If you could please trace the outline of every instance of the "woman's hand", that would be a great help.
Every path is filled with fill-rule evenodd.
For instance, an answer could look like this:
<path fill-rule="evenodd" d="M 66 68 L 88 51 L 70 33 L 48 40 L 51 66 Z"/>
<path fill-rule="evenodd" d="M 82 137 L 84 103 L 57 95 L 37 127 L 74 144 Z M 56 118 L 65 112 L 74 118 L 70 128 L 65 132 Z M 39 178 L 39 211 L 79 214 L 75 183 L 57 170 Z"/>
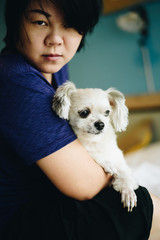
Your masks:
<path fill-rule="evenodd" d="M 106 174 L 102 168 L 91 158 L 85 149 L 78 140 L 76 140 L 61 149 L 50 155 L 42 159 L 37 161 L 37 164 L 50 180 L 60 191 L 69 196 L 79 200 L 87 200 L 92 198 L 110 182 L 112 178 L 110 174 Z"/>

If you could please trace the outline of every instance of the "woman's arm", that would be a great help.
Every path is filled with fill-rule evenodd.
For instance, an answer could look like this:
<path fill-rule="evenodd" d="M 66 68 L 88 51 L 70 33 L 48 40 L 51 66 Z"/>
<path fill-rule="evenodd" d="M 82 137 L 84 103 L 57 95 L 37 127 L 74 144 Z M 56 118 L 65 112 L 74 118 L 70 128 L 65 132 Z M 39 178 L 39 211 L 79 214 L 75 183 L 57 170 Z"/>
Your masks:
<path fill-rule="evenodd" d="M 160 238 L 160 198 L 157 197 L 152 194 L 151 193 L 151 197 L 153 202 L 153 218 L 151 231 L 149 240 L 159 240 Z"/>
<path fill-rule="evenodd" d="M 92 198 L 109 183 L 111 179 L 110 175 L 105 173 L 103 169 L 91 158 L 85 149 L 78 140 L 76 140 L 61 149 L 50 155 L 37 161 L 37 164 L 50 180 L 60 191 L 69 196 L 79 200 L 87 200 Z"/>

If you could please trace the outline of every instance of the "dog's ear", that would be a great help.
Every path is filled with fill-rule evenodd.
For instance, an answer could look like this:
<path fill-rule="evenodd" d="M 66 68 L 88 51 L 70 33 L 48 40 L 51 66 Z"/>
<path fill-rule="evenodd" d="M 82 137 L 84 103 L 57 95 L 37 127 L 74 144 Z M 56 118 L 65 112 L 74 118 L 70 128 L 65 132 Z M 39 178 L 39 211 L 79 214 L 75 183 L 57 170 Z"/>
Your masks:
<path fill-rule="evenodd" d="M 72 93 L 76 91 L 76 87 L 75 86 L 72 82 L 68 81 L 65 83 L 57 89 L 53 97 L 53 102 L 52 107 L 53 109 L 57 114 L 60 118 L 67 119 L 68 121 L 70 107 L 71 103 L 71 99 L 70 98 Z"/>
<path fill-rule="evenodd" d="M 108 88 L 110 89 L 106 90 L 110 103 L 111 106 L 113 111 L 112 110 L 111 116 L 112 122 L 114 127 L 117 132 L 120 132 L 125 130 L 128 124 L 128 109 L 125 104 L 125 98 L 123 94 L 119 91 L 113 88 Z"/>

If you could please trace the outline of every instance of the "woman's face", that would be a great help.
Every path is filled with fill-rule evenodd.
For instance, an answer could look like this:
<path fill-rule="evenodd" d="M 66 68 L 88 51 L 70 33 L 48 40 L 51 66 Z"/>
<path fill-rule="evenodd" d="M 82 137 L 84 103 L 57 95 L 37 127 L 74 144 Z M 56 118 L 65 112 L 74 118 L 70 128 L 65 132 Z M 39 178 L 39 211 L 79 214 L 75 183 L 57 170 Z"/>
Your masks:
<path fill-rule="evenodd" d="M 77 50 L 82 39 L 82 35 L 79 34 L 75 29 L 66 27 L 64 21 L 62 14 L 52 3 L 48 1 L 42 1 L 42 7 L 40 7 L 37 1 L 33 1 L 29 6 L 28 11 L 28 18 L 23 17 L 23 23 L 21 24 L 20 35 L 20 39 L 16 46 L 17 48 L 27 59 L 33 65 L 44 75 L 49 82 L 51 82 L 51 75 L 56 72 L 60 70 L 64 65 L 70 61 L 75 54 Z"/>

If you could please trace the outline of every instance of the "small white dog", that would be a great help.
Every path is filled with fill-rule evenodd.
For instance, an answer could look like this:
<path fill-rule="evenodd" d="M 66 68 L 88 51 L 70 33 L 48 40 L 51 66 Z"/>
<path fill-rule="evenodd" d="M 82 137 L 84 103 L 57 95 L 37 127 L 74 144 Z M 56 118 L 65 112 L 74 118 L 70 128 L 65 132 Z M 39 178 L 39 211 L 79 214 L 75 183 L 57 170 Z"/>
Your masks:
<path fill-rule="evenodd" d="M 128 123 L 128 110 L 125 104 L 125 99 L 122 93 L 112 88 L 105 91 L 98 89 L 76 89 L 75 85 L 69 81 L 58 88 L 53 98 L 53 109 L 57 114 L 61 118 L 69 120 L 69 123 L 77 136 L 88 152 L 95 161 L 102 166 L 105 171 L 113 175 L 112 185 L 115 190 L 121 193 L 121 199 L 125 207 L 128 207 L 128 211 L 132 211 L 133 207 L 137 205 L 137 198 L 134 191 L 138 186 L 132 175 L 130 170 L 125 161 L 122 151 L 118 148 L 115 131 L 124 131 Z"/>

